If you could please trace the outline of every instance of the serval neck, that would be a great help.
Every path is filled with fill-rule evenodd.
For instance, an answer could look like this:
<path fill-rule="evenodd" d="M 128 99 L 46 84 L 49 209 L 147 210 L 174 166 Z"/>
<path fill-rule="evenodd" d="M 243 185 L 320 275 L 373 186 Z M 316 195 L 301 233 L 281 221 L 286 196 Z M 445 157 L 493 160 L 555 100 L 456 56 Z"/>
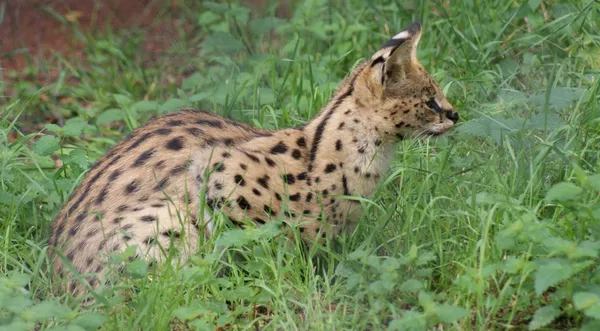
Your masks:
<path fill-rule="evenodd" d="M 312 120 L 303 128 L 307 138 L 309 153 L 308 168 L 309 174 L 316 173 L 324 166 L 331 163 L 340 164 L 349 184 L 349 192 L 342 192 L 364 196 L 369 196 L 377 186 L 382 176 L 388 171 L 395 148 L 395 139 L 386 132 L 380 132 L 379 128 L 369 122 L 369 109 L 353 96 L 354 88 L 352 82 L 334 96 L 326 107 Z"/>

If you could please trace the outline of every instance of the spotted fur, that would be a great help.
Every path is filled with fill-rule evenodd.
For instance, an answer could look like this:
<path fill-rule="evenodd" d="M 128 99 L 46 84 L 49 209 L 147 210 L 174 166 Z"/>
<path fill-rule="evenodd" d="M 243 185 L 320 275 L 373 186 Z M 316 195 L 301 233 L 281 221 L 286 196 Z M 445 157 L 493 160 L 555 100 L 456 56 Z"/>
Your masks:
<path fill-rule="evenodd" d="M 276 218 L 299 224 L 302 238 L 309 243 L 326 235 L 335 236 L 343 229 L 352 229 L 361 215 L 359 203 L 347 196 L 370 196 L 388 169 L 397 140 L 415 136 L 435 136 L 447 131 L 458 121 L 458 116 L 435 81 L 416 60 L 416 48 L 421 35 L 420 23 L 415 22 L 386 43 L 377 53 L 354 69 L 340 86 L 327 106 L 313 119 L 301 127 L 270 132 L 228 120 L 208 112 L 185 110 L 160 117 L 139 128 L 108 152 L 90 171 L 60 212 L 54 224 L 50 244 L 82 274 L 103 273 L 105 260 L 110 253 L 123 251 L 126 247 L 136 245 L 138 257 L 160 260 L 171 247 L 178 246 L 178 256 L 185 258 L 197 251 L 199 240 L 212 233 L 211 212 L 199 213 L 204 205 L 213 210 L 221 209 L 237 226 L 253 222 L 260 225 Z M 54 256 L 54 267 L 59 275 L 70 276 L 61 258 Z M 81 287 L 72 282 L 68 291 L 82 293 Z M 89 278 L 90 285 L 96 286 L 99 282 L 97 278 Z"/>

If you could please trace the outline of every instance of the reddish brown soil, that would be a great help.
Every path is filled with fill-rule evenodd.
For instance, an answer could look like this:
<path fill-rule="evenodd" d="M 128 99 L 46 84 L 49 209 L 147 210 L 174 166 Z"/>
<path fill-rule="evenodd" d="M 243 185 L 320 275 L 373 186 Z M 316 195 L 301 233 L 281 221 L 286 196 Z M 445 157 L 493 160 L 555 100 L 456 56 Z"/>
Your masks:
<path fill-rule="evenodd" d="M 79 29 L 85 35 L 103 31 L 108 26 L 126 33 L 135 28 L 141 28 L 147 32 L 143 51 L 152 58 L 169 48 L 173 41 L 179 38 L 178 31 L 181 32 L 180 21 L 167 16 L 179 10 L 179 3 L 187 0 L 10 0 L 0 1 L 0 5 L 6 4 L 4 17 L 0 17 L 0 70 L 20 72 L 29 65 L 38 68 L 42 66 L 43 60 L 50 60 L 57 54 L 66 58 L 86 58 L 83 49 L 84 43 L 80 40 L 74 40 L 73 28 Z M 244 2 L 259 12 L 266 7 L 267 0 L 245 0 Z M 279 2 L 278 15 L 289 16 L 289 0 Z M 52 80 L 52 64 L 47 68 L 48 61 L 44 61 L 44 70 L 49 76 L 37 78 L 44 81 Z M 60 18 L 56 18 L 51 12 L 57 13 Z M 187 28 L 182 29 L 189 33 Z"/>
<path fill-rule="evenodd" d="M 73 24 L 86 33 L 93 29 L 100 30 L 107 26 L 123 29 L 134 27 L 150 27 L 159 11 L 164 7 L 164 0 L 15 0 L 7 1 L 6 11 L 3 20 L 0 24 L 0 58 L 4 70 L 21 70 L 29 63 L 35 66 L 39 65 L 41 58 L 50 58 L 55 51 L 64 56 L 82 56 L 81 42 L 73 40 L 74 34 L 68 24 Z M 61 22 L 50 14 L 48 9 L 53 10 L 68 21 L 68 23 Z"/>

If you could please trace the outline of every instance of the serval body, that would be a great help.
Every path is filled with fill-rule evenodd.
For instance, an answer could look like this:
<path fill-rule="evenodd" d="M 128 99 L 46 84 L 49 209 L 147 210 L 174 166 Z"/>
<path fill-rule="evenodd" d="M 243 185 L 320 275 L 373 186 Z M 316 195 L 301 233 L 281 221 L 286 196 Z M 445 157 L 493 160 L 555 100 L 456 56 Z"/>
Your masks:
<path fill-rule="evenodd" d="M 210 235 L 213 228 L 210 210 L 221 209 L 236 225 L 251 222 L 262 224 L 272 219 L 279 219 L 298 224 L 303 239 L 308 243 L 325 236 L 336 236 L 342 229 L 353 229 L 361 215 L 360 204 L 348 196 L 369 197 L 388 169 L 398 140 L 416 136 L 437 136 L 449 130 L 458 121 L 458 115 L 446 98 L 439 86 L 417 61 L 416 50 L 421 33 L 420 23 L 416 22 L 387 42 L 368 60 L 357 66 L 341 84 L 328 104 L 317 116 L 302 127 L 273 131 L 257 129 L 206 112 L 186 110 L 160 117 L 134 131 L 128 138 L 111 149 L 90 171 L 58 215 L 54 226 L 50 244 L 63 255 L 54 257 L 54 266 L 58 274 L 64 277 L 71 274 L 64 265 L 65 257 L 80 274 L 103 274 L 106 256 L 136 244 L 139 257 L 161 259 L 165 249 L 174 244 L 180 248 L 178 255 L 184 259 L 195 253 L 201 237 Z M 69 291 L 80 294 L 84 288 L 71 281 Z M 88 278 L 91 287 L 99 284 L 98 278 Z"/>

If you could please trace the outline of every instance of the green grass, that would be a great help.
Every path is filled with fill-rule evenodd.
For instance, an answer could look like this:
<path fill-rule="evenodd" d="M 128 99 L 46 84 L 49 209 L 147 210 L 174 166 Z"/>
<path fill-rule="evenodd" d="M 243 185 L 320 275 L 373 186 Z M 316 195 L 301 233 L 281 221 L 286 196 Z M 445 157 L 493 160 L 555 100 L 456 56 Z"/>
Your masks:
<path fill-rule="evenodd" d="M 13 90 L 0 109 L 0 330 L 40 329 L 139 329 L 143 330 L 236 328 L 299 329 L 458 329 L 463 330 L 600 328 L 600 113 L 598 92 L 600 88 L 600 4 L 596 1 L 370 1 L 354 0 L 345 2 L 308 0 L 294 2 L 291 19 L 274 18 L 275 5 L 258 14 L 238 3 L 206 3 L 163 12 L 157 22 L 178 20 L 191 29 L 186 34 L 181 26 L 174 31 L 178 36 L 166 54 L 149 62 L 141 47 L 149 32 L 108 30 L 92 35 L 73 25 L 69 31 L 84 40 L 87 60 L 57 56 L 43 66 L 25 70 L 32 77 L 50 67 L 59 71 L 56 80 L 42 87 L 34 80 L 14 78 L 15 73 L 1 72 L 11 83 L 0 83 L 0 92 Z M 49 228 L 56 213 L 93 161 L 130 131 L 151 118 L 187 105 L 202 108 L 262 127 L 275 128 L 299 125 L 316 114 L 348 71 L 415 18 L 425 26 L 419 52 L 422 64 L 435 76 L 462 117 L 458 127 L 444 138 L 399 143 L 394 165 L 371 201 L 364 201 L 365 215 L 355 232 L 307 252 L 284 241 L 273 226 L 245 231 L 221 229 L 185 268 L 164 265 L 148 269 L 135 261 L 126 265 L 127 275 L 117 289 L 101 291 L 95 304 L 81 309 L 76 301 L 58 292 L 45 263 Z M 227 259 L 221 260 L 215 245 L 228 245 Z"/>

